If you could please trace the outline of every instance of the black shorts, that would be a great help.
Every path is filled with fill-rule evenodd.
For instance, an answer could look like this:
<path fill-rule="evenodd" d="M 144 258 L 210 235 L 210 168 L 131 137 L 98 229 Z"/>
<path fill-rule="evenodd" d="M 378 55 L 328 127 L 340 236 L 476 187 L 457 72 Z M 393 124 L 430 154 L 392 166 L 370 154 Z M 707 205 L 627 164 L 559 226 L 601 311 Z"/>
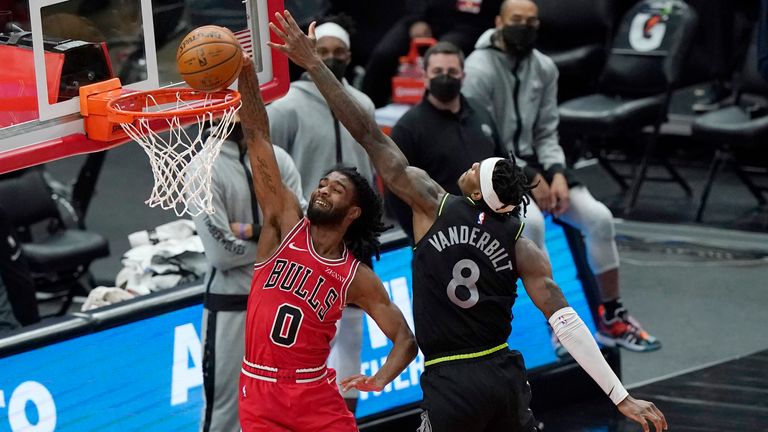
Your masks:
<path fill-rule="evenodd" d="M 517 351 L 504 350 L 482 358 L 447 362 L 427 367 L 421 378 L 421 385 L 424 396 L 422 404 L 422 425 L 419 431 L 428 432 L 491 432 L 495 431 L 514 432 L 537 432 L 535 419 L 529 407 L 531 392 L 528 382 L 522 355 Z"/>

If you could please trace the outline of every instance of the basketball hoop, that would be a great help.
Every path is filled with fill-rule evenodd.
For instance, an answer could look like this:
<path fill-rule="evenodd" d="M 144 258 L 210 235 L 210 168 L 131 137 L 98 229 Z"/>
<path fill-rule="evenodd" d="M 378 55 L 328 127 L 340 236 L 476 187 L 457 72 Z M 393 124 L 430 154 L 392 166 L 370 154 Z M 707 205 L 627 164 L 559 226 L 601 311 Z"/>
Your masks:
<path fill-rule="evenodd" d="M 233 130 L 237 111 L 241 105 L 239 92 L 231 90 L 205 92 L 187 88 L 167 88 L 126 94 L 109 100 L 106 105 L 107 120 L 113 124 L 118 123 L 129 137 L 140 144 L 149 158 L 154 178 L 154 185 L 150 198 L 145 202 L 151 207 L 159 206 L 166 210 L 173 209 L 177 216 L 187 215 L 196 216 L 203 212 L 213 213 L 211 184 L 213 164 L 219 154 L 223 142 Z"/>

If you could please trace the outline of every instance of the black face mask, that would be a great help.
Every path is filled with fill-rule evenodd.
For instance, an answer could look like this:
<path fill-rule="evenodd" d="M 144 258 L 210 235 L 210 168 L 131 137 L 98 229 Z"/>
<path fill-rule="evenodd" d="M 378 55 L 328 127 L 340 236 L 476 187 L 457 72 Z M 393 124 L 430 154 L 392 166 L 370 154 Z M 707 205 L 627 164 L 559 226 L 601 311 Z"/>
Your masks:
<path fill-rule="evenodd" d="M 514 25 L 504 25 L 501 30 L 501 35 L 507 50 L 510 54 L 520 57 L 524 57 L 531 53 L 537 38 L 537 28 L 535 27 L 524 24 L 518 24 Z"/>
<path fill-rule="evenodd" d="M 342 81 L 346 73 L 347 65 L 345 61 L 337 58 L 332 57 L 324 60 L 323 61 L 330 70 L 339 81 Z"/>
<path fill-rule="evenodd" d="M 459 95 L 461 87 L 461 80 L 450 76 L 446 74 L 441 74 L 429 80 L 429 90 L 432 95 L 440 101 L 444 103 L 447 103 L 455 99 Z"/>

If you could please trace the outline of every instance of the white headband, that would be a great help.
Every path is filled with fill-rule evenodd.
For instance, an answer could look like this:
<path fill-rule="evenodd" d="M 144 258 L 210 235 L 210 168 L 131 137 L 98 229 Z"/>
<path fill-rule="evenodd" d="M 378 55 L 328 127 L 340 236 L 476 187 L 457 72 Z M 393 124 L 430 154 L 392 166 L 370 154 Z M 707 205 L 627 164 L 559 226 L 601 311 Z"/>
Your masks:
<path fill-rule="evenodd" d="M 351 49 L 350 39 L 349 34 L 343 27 L 335 23 L 331 22 L 327 22 L 316 27 L 315 30 L 315 36 L 318 41 L 322 38 L 328 36 L 336 37 L 346 44 L 347 48 Z"/>
<path fill-rule="evenodd" d="M 481 193 L 486 204 L 496 213 L 506 213 L 511 211 L 516 207 L 512 205 L 506 205 L 500 201 L 493 187 L 492 177 L 495 166 L 497 162 L 504 159 L 496 157 L 494 158 L 487 158 L 480 163 L 479 173 Z"/>

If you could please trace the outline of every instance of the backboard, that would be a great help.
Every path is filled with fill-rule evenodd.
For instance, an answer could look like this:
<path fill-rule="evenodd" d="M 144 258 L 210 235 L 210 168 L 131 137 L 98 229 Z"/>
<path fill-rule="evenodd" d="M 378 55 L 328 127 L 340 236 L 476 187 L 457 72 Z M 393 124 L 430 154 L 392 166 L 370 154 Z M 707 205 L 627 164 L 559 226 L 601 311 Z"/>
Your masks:
<path fill-rule="evenodd" d="M 193 28 L 210 24 L 227 27 L 235 33 L 244 49 L 252 54 L 265 100 L 270 101 L 282 96 L 289 87 L 287 60 L 284 55 L 267 47 L 266 42 L 271 36 L 267 25 L 276 11 L 283 11 L 283 0 L 0 0 L 0 57 L 4 63 L 0 68 L 0 174 L 73 155 L 103 150 L 123 143 L 88 140 L 84 132 L 78 93 L 80 87 L 118 77 L 126 89 L 143 90 L 180 86 L 182 81 L 176 69 L 176 50 L 181 39 Z"/>

